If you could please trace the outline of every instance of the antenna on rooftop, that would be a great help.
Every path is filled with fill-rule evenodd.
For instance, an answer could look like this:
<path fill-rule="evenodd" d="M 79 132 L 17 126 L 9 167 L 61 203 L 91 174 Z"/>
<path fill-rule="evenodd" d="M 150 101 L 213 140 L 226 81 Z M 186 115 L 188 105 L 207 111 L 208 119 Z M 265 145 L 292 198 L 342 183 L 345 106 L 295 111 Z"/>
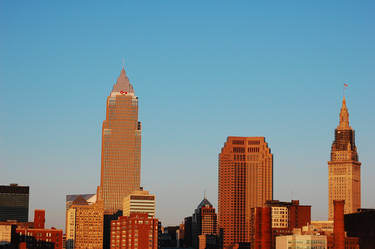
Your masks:
<path fill-rule="evenodd" d="M 122 61 L 122 66 L 124 69 L 125 65 L 125 58 L 123 56 Z"/>

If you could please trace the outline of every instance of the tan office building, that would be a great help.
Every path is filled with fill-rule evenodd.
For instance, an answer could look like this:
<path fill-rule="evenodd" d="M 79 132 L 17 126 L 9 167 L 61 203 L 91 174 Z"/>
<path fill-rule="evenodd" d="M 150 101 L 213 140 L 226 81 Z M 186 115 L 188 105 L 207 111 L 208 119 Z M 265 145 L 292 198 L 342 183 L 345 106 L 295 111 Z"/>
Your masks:
<path fill-rule="evenodd" d="M 102 132 L 101 176 L 101 181 L 98 190 L 99 195 L 98 198 L 104 200 L 104 209 L 107 214 L 115 213 L 122 208 L 123 199 L 134 191 L 139 189 L 140 185 L 141 147 L 141 124 L 138 120 L 138 97 L 135 96 L 133 88 L 123 68 L 120 74 L 107 101 L 106 119 L 103 123 Z"/>
<path fill-rule="evenodd" d="M 294 235 L 290 235 L 278 236 L 276 238 L 276 249 L 326 249 L 327 247 L 327 236 L 325 235 L 316 235 L 296 234 L 292 234 Z"/>
<path fill-rule="evenodd" d="M 361 164 L 358 159 L 357 149 L 355 143 L 355 132 L 349 124 L 349 115 L 344 96 L 340 113 L 340 120 L 339 124 L 335 130 L 335 139 L 331 148 L 331 159 L 328 163 L 329 179 L 329 220 L 332 220 L 334 216 L 333 201 L 336 200 L 345 200 L 344 214 L 356 212 L 361 206 L 361 191 L 360 168 Z"/>
<path fill-rule="evenodd" d="M 223 229 L 224 236 L 223 239 L 224 248 L 236 243 L 243 242 L 250 242 L 250 230 L 251 208 L 260 207 L 264 207 L 266 200 L 273 200 L 273 157 L 264 137 L 228 137 L 219 155 L 219 178 L 218 205 L 219 227 Z"/>
<path fill-rule="evenodd" d="M 143 190 L 143 187 L 139 190 L 135 191 L 123 199 L 123 216 L 130 216 L 131 213 L 147 213 L 150 218 L 155 216 L 155 195 L 150 194 L 148 191 Z"/>
<path fill-rule="evenodd" d="M 93 204 L 89 204 L 82 196 L 78 196 L 67 211 L 67 218 L 66 237 L 67 249 L 73 248 L 78 249 L 103 249 L 103 228 L 104 212 L 103 201 L 98 200 Z"/>

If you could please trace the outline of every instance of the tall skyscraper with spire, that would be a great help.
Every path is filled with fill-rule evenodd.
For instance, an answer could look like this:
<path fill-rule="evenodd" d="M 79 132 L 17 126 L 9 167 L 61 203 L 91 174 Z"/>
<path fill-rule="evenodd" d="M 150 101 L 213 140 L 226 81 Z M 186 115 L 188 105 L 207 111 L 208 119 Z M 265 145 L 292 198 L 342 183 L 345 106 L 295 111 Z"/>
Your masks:
<path fill-rule="evenodd" d="M 123 199 L 128 195 L 134 191 L 139 190 L 140 186 L 141 147 L 141 124 L 138 120 L 138 97 L 135 96 L 133 87 L 130 83 L 125 71 L 123 67 L 110 95 L 107 99 L 106 118 L 103 123 L 102 132 L 101 174 L 101 178 L 100 185 L 98 190 L 99 198 L 104 201 L 104 209 L 107 214 L 114 213 L 122 208 Z"/>
<path fill-rule="evenodd" d="M 331 158 L 328 163 L 329 173 L 329 220 L 334 219 L 334 205 L 333 201 L 338 200 L 345 200 L 344 214 L 356 212 L 361 206 L 361 193 L 360 168 L 361 164 L 358 159 L 357 149 L 355 143 L 355 132 L 349 124 L 349 114 L 347 109 L 345 96 L 344 96 L 340 113 L 340 120 L 339 124 L 335 130 L 335 138 L 331 148 Z"/>

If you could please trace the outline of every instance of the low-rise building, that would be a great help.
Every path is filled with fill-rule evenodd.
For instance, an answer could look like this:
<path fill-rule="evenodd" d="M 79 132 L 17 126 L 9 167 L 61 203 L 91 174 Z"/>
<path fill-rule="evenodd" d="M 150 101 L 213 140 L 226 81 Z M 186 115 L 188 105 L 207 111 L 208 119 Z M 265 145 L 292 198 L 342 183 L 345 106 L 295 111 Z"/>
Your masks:
<path fill-rule="evenodd" d="M 294 235 L 289 235 L 277 236 L 276 239 L 276 249 L 326 249 L 327 247 L 327 236 L 323 235 L 312 235 L 296 234 L 292 234 Z"/>
<path fill-rule="evenodd" d="M 136 212 L 141 213 L 146 213 L 151 217 L 155 217 L 155 195 L 150 194 L 149 191 L 145 191 L 141 186 L 140 190 L 135 191 L 130 194 L 126 197 L 124 198 L 123 203 L 123 216 L 129 216 L 131 212 L 132 213 Z"/>
<path fill-rule="evenodd" d="M 131 214 L 128 216 L 122 216 L 115 220 L 111 221 L 111 237 L 110 248 L 113 249 L 158 249 L 158 220 L 149 216 L 147 213 L 142 213 L 136 212 Z"/>

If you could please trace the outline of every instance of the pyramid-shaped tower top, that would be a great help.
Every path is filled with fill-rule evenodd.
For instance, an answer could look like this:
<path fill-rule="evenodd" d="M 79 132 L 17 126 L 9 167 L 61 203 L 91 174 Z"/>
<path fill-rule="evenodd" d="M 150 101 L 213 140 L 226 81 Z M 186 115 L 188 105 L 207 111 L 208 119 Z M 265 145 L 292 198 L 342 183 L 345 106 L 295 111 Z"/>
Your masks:
<path fill-rule="evenodd" d="M 340 113 L 340 122 L 338 127 L 336 128 L 342 130 L 347 130 L 352 128 L 349 125 L 349 117 L 348 108 L 347 110 L 345 95 L 343 98 L 342 105 Z"/>
<path fill-rule="evenodd" d="M 197 209 L 201 209 L 203 207 L 207 206 L 207 205 L 211 207 L 213 207 L 213 206 L 204 196 L 204 198 L 200 203 L 197 208 Z"/>
<path fill-rule="evenodd" d="M 134 90 L 132 85 L 131 85 L 127 76 L 124 68 L 122 68 L 120 75 L 118 78 L 116 83 L 113 87 L 112 92 L 121 92 L 134 93 Z"/>

